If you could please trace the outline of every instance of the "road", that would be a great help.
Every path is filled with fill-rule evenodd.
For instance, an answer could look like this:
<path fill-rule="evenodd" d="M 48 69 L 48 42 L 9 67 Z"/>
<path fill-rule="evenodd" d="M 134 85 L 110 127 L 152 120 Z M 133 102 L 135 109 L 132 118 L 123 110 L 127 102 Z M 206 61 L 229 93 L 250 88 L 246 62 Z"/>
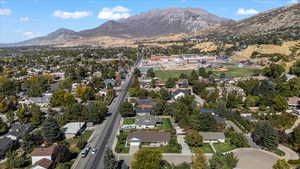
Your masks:
<path fill-rule="evenodd" d="M 107 148 L 112 146 L 114 137 L 115 137 L 119 123 L 121 119 L 121 117 L 118 113 L 118 109 L 121 103 L 125 100 L 129 86 L 133 78 L 133 73 L 134 69 L 138 66 L 142 58 L 143 57 L 138 57 L 137 61 L 128 75 L 124 83 L 122 84 L 120 93 L 119 95 L 113 102 L 109 107 L 109 113 L 111 114 L 101 125 L 97 126 L 94 132 L 90 141 L 89 145 L 93 147 L 96 147 L 98 151 L 94 154 L 89 153 L 87 157 L 85 158 L 81 158 L 76 161 L 73 166 L 72 169 L 103 169 L 104 167 L 103 159 L 104 157 L 105 151 Z"/>

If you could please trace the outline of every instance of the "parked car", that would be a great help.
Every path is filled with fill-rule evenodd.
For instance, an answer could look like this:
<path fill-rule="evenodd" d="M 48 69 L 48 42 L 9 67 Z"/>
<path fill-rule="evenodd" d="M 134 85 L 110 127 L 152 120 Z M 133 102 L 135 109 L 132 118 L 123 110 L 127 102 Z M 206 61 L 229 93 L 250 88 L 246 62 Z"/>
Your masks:
<path fill-rule="evenodd" d="M 81 157 L 84 158 L 87 156 L 89 151 L 90 151 L 90 147 L 88 146 L 84 148 L 81 152 Z"/>
<path fill-rule="evenodd" d="M 93 148 L 91 153 L 94 154 L 96 154 L 97 150 L 96 148 Z"/>

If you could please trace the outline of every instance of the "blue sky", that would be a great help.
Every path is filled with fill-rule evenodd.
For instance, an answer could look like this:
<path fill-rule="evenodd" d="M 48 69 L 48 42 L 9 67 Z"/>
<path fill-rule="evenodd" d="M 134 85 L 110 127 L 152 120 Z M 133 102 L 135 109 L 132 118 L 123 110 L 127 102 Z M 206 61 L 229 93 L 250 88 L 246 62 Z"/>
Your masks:
<path fill-rule="evenodd" d="M 0 43 L 9 43 L 21 41 L 35 37 L 45 35 L 59 28 L 67 28 L 77 31 L 85 29 L 93 28 L 111 19 L 125 18 L 153 8 L 188 7 L 201 8 L 206 10 L 211 13 L 224 17 L 239 20 L 269 9 L 287 5 L 298 2 L 298 0 L 0 0 Z"/>

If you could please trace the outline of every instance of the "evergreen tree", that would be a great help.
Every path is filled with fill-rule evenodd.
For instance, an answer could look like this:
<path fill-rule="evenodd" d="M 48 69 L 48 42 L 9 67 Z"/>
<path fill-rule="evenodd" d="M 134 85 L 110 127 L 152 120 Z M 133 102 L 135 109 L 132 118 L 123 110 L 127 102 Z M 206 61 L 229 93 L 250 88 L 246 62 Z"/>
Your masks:
<path fill-rule="evenodd" d="M 45 140 L 50 143 L 53 143 L 62 139 L 62 131 L 61 133 L 60 128 L 58 124 L 54 118 L 50 117 L 46 119 L 42 125 L 42 134 Z"/>
<path fill-rule="evenodd" d="M 269 122 L 258 122 L 254 131 L 252 134 L 253 141 L 257 144 L 270 150 L 275 150 L 277 147 L 279 142 L 278 138 L 278 134 L 277 132 L 272 126 Z"/>

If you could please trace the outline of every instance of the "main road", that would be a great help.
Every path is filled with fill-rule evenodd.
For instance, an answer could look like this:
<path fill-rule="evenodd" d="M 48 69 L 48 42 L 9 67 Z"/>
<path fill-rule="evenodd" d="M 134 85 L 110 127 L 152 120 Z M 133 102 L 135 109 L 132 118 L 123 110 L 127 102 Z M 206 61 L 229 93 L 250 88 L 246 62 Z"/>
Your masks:
<path fill-rule="evenodd" d="M 129 73 L 124 83 L 122 84 L 120 92 L 117 98 L 115 98 L 111 105 L 109 107 L 109 114 L 111 114 L 102 124 L 97 126 L 94 132 L 89 141 L 89 145 L 96 148 L 97 150 L 95 154 L 93 154 L 89 153 L 87 157 L 85 158 L 78 157 L 73 166 L 72 169 L 104 169 L 104 157 L 105 151 L 107 148 L 111 148 L 112 144 L 118 128 L 121 118 L 121 117 L 118 113 L 118 109 L 121 103 L 124 102 L 125 98 L 126 98 L 128 89 L 132 81 L 133 77 L 134 69 L 138 67 L 139 64 L 142 59 L 142 57 L 140 56 Z"/>

